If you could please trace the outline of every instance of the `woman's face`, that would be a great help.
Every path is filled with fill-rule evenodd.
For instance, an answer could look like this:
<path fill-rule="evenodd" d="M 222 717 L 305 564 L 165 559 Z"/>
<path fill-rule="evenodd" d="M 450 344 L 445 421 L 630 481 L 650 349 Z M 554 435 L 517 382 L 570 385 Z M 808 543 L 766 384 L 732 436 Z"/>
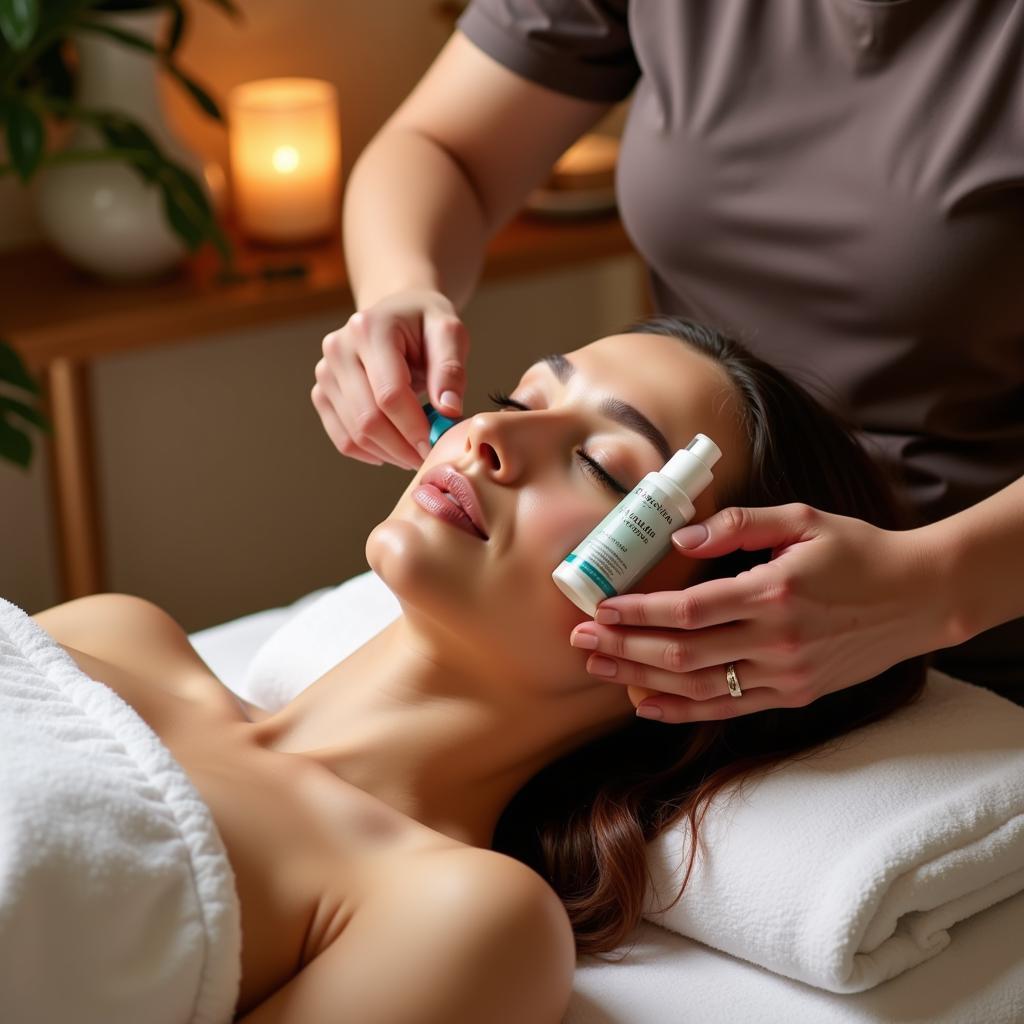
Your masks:
<path fill-rule="evenodd" d="M 662 467 L 669 457 L 636 427 L 636 414 L 613 418 L 602 404 L 629 404 L 663 435 L 671 455 L 700 432 L 709 435 L 724 453 L 714 468 L 714 481 L 695 501 L 697 521 L 717 509 L 716 495 L 738 481 L 747 457 L 734 391 L 719 365 L 676 339 L 658 335 L 632 334 L 605 337 L 561 357 L 550 357 L 529 367 L 509 396 L 526 409 L 502 408 L 470 415 L 449 429 L 438 441 L 387 519 L 370 532 L 365 551 L 370 565 L 396 595 L 406 614 L 435 624 L 485 669 L 502 668 L 522 685 L 548 690 L 607 685 L 585 672 L 586 652 L 571 648 L 567 639 L 574 625 L 589 618 L 558 590 L 550 575 L 565 556 L 645 474 Z M 476 493 L 488 533 L 487 540 L 454 526 L 428 510 L 412 496 L 426 474 L 442 465 L 450 465 L 470 482 Z M 702 565 L 671 550 L 632 590 L 643 592 L 681 589 Z M 616 482 L 611 485 L 589 469 L 590 458 Z"/>

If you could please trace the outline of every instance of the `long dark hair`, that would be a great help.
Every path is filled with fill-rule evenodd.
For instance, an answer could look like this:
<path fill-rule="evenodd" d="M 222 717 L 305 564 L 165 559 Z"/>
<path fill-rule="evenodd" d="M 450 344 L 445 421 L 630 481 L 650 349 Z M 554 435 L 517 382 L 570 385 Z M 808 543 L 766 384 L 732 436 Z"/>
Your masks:
<path fill-rule="evenodd" d="M 871 680 L 824 695 L 805 706 L 770 709 L 723 720 L 669 725 L 638 719 L 546 765 L 514 796 L 497 823 L 492 848 L 522 860 L 540 873 L 560 896 L 572 921 L 578 953 L 601 954 L 617 948 L 634 931 L 642 916 L 647 881 L 646 850 L 648 843 L 686 816 L 691 836 L 688 868 L 672 906 L 682 895 L 692 870 L 700 823 L 713 796 L 734 779 L 749 780 L 858 727 L 877 720 L 918 698 L 924 688 L 926 659 L 916 658 L 897 664 Z M 742 485 L 722 499 L 722 504 L 753 507 L 802 502 L 826 512 L 859 518 L 889 530 L 911 526 L 910 512 L 898 503 L 884 475 L 845 426 L 810 393 L 721 331 L 679 317 L 659 315 L 628 326 L 622 332 L 670 335 L 719 362 L 736 389 L 751 456 Z M 734 575 L 770 558 L 770 552 L 740 552 L 703 564 L 702 578 Z"/>

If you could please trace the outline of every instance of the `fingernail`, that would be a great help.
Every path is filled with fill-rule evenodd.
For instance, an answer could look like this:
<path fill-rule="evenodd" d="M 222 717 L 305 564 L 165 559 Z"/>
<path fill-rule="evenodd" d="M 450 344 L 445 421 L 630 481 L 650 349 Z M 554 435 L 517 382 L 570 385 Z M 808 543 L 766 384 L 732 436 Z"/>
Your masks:
<path fill-rule="evenodd" d="M 570 637 L 570 644 L 575 647 L 592 650 L 598 648 L 598 637 L 591 633 L 578 631 L 572 633 Z"/>
<path fill-rule="evenodd" d="M 614 660 L 600 655 L 593 655 L 588 659 L 587 670 L 593 674 L 605 677 L 614 677 L 617 672 L 617 665 Z"/>
<path fill-rule="evenodd" d="M 416 444 L 416 448 L 422 458 L 426 458 L 429 454 L 431 449 L 429 443 L 425 441 L 421 441 Z"/>
<path fill-rule="evenodd" d="M 642 704 L 636 707 L 636 716 L 649 719 L 659 720 L 663 718 L 663 712 L 660 706 L 656 704 Z"/>
<path fill-rule="evenodd" d="M 461 398 L 453 391 L 447 390 L 441 393 L 440 399 L 442 404 L 454 410 L 456 414 L 461 414 L 462 408 Z"/>
<path fill-rule="evenodd" d="M 678 547 L 685 549 L 695 548 L 706 541 L 709 535 L 706 527 L 702 524 L 694 524 L 685 527 L 673 533 L 671 538 L 673 543 Z"/>
<path fill-rule="evenodd" d="M 595 615 L 595 621 L 601 624 L 609 625 L 618 623 L 622 620 L 619 611 L 613 608 L 597 608 Z"/>

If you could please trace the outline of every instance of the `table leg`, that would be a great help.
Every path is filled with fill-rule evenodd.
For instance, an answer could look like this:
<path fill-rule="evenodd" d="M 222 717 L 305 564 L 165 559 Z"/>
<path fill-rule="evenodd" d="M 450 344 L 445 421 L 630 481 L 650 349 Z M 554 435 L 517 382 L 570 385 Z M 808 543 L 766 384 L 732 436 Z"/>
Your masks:
<path fill-rule="evenodd" d="M 49 410 L 54 430 L 49 442 L 52 490 L 61 582 L 62 600 L 69 600 L 104 590 L 99 509 L 97 499 L 91 420 L 89 406 L 89 366 L 64 357 L 52 361 L 46 371 Z"/>

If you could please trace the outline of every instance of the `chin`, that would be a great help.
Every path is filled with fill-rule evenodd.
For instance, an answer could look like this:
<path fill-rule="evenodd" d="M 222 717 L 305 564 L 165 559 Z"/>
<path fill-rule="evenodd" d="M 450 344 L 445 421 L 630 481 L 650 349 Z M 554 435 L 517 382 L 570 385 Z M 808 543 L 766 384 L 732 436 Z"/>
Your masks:
<path fill-rule="evenodd" d="M 440 524 L 423 524 L 392 516 L 380 523 L 370 533 L 365 544 L 365 554 L 368 564 L 402 603 L 435 613 L 449 607 L 454 614 L 460 614 L 481 600 L 486 590 L 486 580 L 479 561 L 471 560 L 458 549 L 458 536 L 445 545 L 434 533 L 438 525 L 443 530 L 450 529 Z"/>

